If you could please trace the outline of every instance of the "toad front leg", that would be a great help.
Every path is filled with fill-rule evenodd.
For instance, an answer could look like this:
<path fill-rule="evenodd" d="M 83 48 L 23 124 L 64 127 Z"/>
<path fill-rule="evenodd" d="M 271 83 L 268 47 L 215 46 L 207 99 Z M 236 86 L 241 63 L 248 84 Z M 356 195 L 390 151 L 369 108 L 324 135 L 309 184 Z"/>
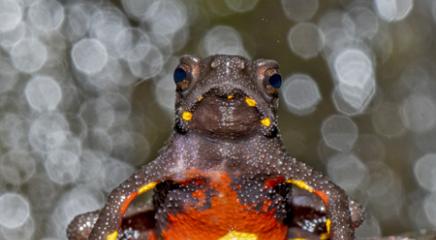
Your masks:
<path fill-rule="evenodd" d="M 167 154 L 162 154 L 158 159 L 144 166 L 111 192 L 104 207 L 100 212 L 97 222 L 96 222 L 88 239 L 91 240 L 114 240 L 118 239 L 118 236 L 121 225 L 121 221 L 131 202 L 138 196 L 153 189 L 157 184 L 161 177 L 165 176 L 166 169 L 162 167 L 167 157 Z"/>
<path fill-rule="evenodd" d="M 307 165 L 292 158 L 285 161 L 280 170 L 284 172 L 286 177 L 287 177 L 286 182 L 294 185 L 318 196 L 323 202 L 326 207 L 328 219 L 327 222 L 327 231 L 329 236 L 325 238 L 336 239 L 344 239 L 346 240 L 354 238 L 354 234 L 352 221 L 350 211 L 349 201 L 348 197 L 344 191 L 320 173 L 307 166 Z"/>

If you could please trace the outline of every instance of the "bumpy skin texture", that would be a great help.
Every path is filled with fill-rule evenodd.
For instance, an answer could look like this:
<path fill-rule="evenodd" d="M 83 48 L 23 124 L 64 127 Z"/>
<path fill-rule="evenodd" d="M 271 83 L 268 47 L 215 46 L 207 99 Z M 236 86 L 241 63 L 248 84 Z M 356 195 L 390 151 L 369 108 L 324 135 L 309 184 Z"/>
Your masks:
<path fill-rule="evenodd" d="M 288 155 L 281 140 L 277 125 L 278 90 L 269 83 L 270 76 L 278 73 L 278 65 L 275 61 L 262 59 L 251 61 L 239 56 L 216 55 L 203 59 L 187 56 L 182 57 L 178 68 L 187 74 L 183 81 L 177 81 L 175 130 L 165 147 L 161 150 L 157 158 L 137 171 L 110 194 L 104 207 L 97 216 L 96 212 L 78 216 L 69 227 L 68 236 L 71 240 L 86 239 L 87 235 L 92 240 L 105 240 L 118 229 L 118 239 L 154 239 L 158 236 L 165 239 L 205 239 L 218 239 L 233 231 L 254 234 L 259 239 L 286 239 L 287 235 L 314 238 L 327 228 L 325 224 L 326 219 L 331 220 L 330 239 L 353 239 L 354 227 L 360 223 L 360 208 L 354 202 L 350 202 L 344 191 L 320 173 Z M 152 182 L 158 183 L 154 191 L 154 222 L 141 229 L 138 224 L 140 217 L 130 216 L 123 218 L 123 209 L 140 188 Z M 288 179 L 303 183 L 322 198 L 293 186 Z M 320 229 L 306 229 L 307 221 L 322 222 Z"/>

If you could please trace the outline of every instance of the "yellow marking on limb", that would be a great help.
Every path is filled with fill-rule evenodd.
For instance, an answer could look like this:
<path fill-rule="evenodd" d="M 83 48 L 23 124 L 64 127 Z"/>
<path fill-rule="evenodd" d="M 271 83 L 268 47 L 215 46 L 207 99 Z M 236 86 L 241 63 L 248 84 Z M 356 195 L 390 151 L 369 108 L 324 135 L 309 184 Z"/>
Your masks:
<path fill-rule="evenodd" d="M 318 192 L 319 191 L 315 191 L 315 189 L 307 184 L 307 183 L 301 180 L 288 179 L 286 182 L 294 185 L 300 188 L 309 192 L 317 194 Z M 326 228 L 326 232 L 321 234 L 320 236 L 320 240 L 326 240 L 330 238 L 331 228 L 331 219 L 327 218 L 325 224 Z M 293 239 L 289 239 L 292 240 L 299 240 L 299 238 L 295 238 Z M 322 199 L 323 201 L 322 196 L 318 196 Z M 303 240 L 305 239 L 303 238 L 302 238 Z"/>
<path fill-rule="evenodd" d="M 329 238 L 329 234 L 325 233 L 322 233 L 320 236 L 320 240 L 328 240 Z"/>
<path fill-rule="evenodd" d="M 271 120 L 267 117 L 264 118 L 260 121 L 263 126 L 268 127 L 271 125 Z"/>
<path fill-rule="evenodd" d="M 327 219 L 325 224 L 326 226 L 326 233 L 321 234 L 320 236 L 320 240 L 326 240 L 330 238 L 331 224 L 331 220 L 329 219 Z"/>
<path fill-rule="evenodd" d="M 288 179 L 286 182 L 297 186 L 298 187 L 302 189 L 312 193 L 313 191 L 314 193 L 314 189 L 306 183 L 304 181 L 300 180 L 299 180 Z"/>
<path fill-rule="evenodd" d="M 182 119 L 186 121 L 188 121 L 192 120 L 192 113 L 187 111 L 184 111 L 182 114 Z"/>
<path fill-rule="evenodd" d="M 332 220 L 328 219 L 326 221 L 326 229 L 328 234 L 330 234 L 331 226 L 331 221 Z"/>
<path fill-rule="evenodd" d="M 199 101 L 203 100 L 204 97 L 201 95 L 197 97 L 197 101 L 199 102 Z"/>
<path fill-rule="evenodd" d="M 227 98 L 229 100 L 231 100 L 235 97 L 232 95 L 228 95 Z"/>
<path fill-rule="evenodd" d="M 112 233 L 108 235 L 107 234 L 106 240 L 117 240 L 118 235 L 118 231 L 117 230 Z"/>
<path fill-rule="evenodd" d="M 145 185 L 144 185 L 138 189 L 138 194 L 142 194 L 149 191 L 150 190 L 154 188 L 157 184 L 157 182 L 151 182 L 149 183 Z"/>
<path fill-rule="evenodd" d="M 256 234 L 251 233 L 247 233 L 235 231 L 230 231 L 224 236 L 218 239 L 219 240 L 257 240 L 258 238 Z"/>
<path fill-rule="evenodd" d="M 257 103 L 256 102 L 253 98 L 247 97 L 245 97 L 245 101 L 247 105 L 251 107 L 255 107 Z"/>

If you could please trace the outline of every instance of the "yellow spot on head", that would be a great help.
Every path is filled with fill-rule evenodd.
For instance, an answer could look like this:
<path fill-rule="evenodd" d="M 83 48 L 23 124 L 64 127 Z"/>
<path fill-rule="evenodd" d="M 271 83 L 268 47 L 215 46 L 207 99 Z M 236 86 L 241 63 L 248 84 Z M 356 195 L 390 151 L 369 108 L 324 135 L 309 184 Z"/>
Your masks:
<path fill-rule="evenodd" d="M 263 126 L 268 127 L 271 125 L 271 120 L 267 117 L 264 118 L 260 121 Z"/>
<path fill-rule="evenodd" d="M 229 100 L 231 100 L 235 97 L 232 95 L 228 95 L 227 98 Z"/>
<path fill-rule="evenodd" d="M 118 231 L 117 230 L 107 236 L 106 239 L 107 240 L 117 240 L 118 235 Z"/>
<path fill-rule="evenodd" d="M 147 192 L 152 189 L 157 185 L 157 182 L 151 182 L 149 183 L 145 185 L 144 185 L 138 189 L 138 194 L 141 194 Z"/>
<path fill-rule="evenodd" d="M 247 97 L 245 97 L 245 101 L 247 105 L 251 107 L 255 107 L 257 103 L 256 102 L 253 98 Z"/>
<path fill-rule="evenodd" d="M 231 231 L 224 236 L 218 239 L 221 240 L 256 240 L 258 239 L 256 234 L 251 233 L 247 233 L 235 231 Z"/>
<path fill-rule="evenodd" d="M 314 190 L 313 188 L 303 181 L 302 180 L 298 180 L 288 179 L 286 182 L 297 186 L 298 187 L 309 192 L 313 192 Z"/>
<path fill-rule="evenodd" d="M 188 121 L 192 120 L 192 113 L 187 111 L 184 111 L 182 114 L 182 119 L 186 121 Z"/>

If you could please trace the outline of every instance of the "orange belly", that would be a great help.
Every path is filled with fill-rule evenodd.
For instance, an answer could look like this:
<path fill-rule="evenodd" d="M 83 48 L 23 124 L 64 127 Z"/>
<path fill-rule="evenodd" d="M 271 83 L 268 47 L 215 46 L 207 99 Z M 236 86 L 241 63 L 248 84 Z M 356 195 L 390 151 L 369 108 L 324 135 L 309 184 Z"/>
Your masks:
<path fill-rule="evenodd" d="M 214 172 L 206 174 L 210 181 L 208 185 L 217 193 L 211 198 L 208 207 L 203 209 L 198 207 L 204 203 L 206 195 L 202 190 L 196 190 L 192 195 L 199 200 L 195 205 L 189 204 L 183 206 L 183 211 L 168 214 L 168 221 L 166 226 L 161 233 L 164 239 L 173 240 L 196 240 L 237 239 L 228 236 L 246 236 L 242 239 L 247 239 L 268 240 L 273 239 L 277 240 L 286 239 L 287 231 L 287 226 L 277 219 L 275 213 L 275 209 L 271 208 L 271 200 L 265 200 L 261 208 L 257 208 L 241 203 L 237 193 L 231 186 L 231 179 L 226 173 L 220 172 Z"/>

